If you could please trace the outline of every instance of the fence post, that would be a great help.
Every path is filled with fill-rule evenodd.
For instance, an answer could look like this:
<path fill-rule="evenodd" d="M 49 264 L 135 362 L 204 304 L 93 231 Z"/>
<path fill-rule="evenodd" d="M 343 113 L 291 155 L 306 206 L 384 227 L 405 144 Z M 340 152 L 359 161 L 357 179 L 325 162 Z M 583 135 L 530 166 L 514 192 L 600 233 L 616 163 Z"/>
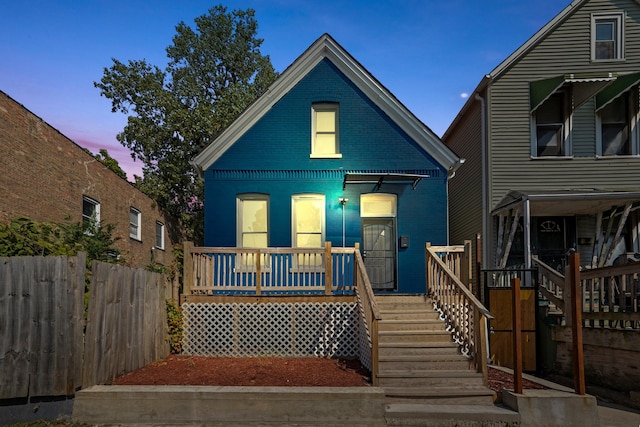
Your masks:
<path fill-rule="evenodd" d="M 521 319 L 520 294 L 520 278 L 514 278 L 511 280 L 512 296 L 512 314 L 513 336 L 513 350 L 514 358 L 513 362 L 514 368 L 514 393 L 523 394 L 522 367 L 522 354 Z"/>
<path fill-rule="evenodd" d="M 332 295 L 332 285 L 333 287 L 332 278 L 333 280 L 332 257 L 331 242 L 327 241 L 325 244 L 325 295 Z"/>
<path fill-rule="evenodd" d="M 575 252 L 570 255 L 569 275 L 570 279 L 572 338 L 572 348 L 574 376 L 575 392 L 580 395 L 585 395 L 586 391 L 584 372 L 584 363 L 582 331 L 582 296 L 580 288 L 580 270 L 579 272 L 580 260 L 579 253 Z"/>
<path fill-rule="evenodd" d="M 193 255 L 192 250 L 194 246 L 193 242 L 185 241 L 183 249 L 183 295 L 187 296 L 191 295 L 191 289 L 193 282 L 193 272 L 194 274 Z"/>

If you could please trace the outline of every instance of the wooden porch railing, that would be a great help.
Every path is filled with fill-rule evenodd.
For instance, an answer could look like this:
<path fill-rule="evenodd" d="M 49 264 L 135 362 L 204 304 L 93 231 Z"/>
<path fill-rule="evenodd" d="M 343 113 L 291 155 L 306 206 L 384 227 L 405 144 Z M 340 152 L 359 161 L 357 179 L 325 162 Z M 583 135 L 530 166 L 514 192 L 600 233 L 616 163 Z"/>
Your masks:
<path fill-rule="evenodd" d="M 378 366 L 378 324 L 381 318 L 379 310 L 377 306 L 373 290 L 366 271 L 363 259 L 356 245 L 355 256 L 356 261 L 355 276 L 355 290 L 358 300 L 358 302 L 367 331 L 368 343 L 371 356 L 371 371 L 372 385 L 378 386 L 378 375 L 379 371 Z"/>
<path fill-rule="evenodd" d="M 378 323 L 380 316 L 372 289 L 358 245 L 352 248 L 333 248 L 329 242 L 321 249 L 272 248 L 250 249 L 224 247 L 194 247 L 190 241 L 184 244 L 184 280 L 183 295 L 286 295 L 290 294 L 303 295 L 356 295 L 361 318 L 367 337 L 361 341 L 361 355 L 371 371 L 373 384 L 378 385 Z"/>
<path fill-rule="evenodd" d="M 184 247 L 184 281 L 183 294 L 188 295 L 216 295 L 233 294 L 237 295 L 316 294 L 332 295 L 339 294 L 353 294 L 354 280 L 354 248 L 332 248 L 329 242 L 322 248 L 267 248 L 253 249 L 226 247 L 195 247 L 188 241 Z"/>
<path fill-rule="evenodd" d="M 583 269 L 579 272 L 581 293 L 583 326 L 594 328 L 619 329 L 640 329 L 640 262 L 593 269 Z M 567 275 L 561 274 L 541 261 L 536 257 L 532 257 L 532 262 L 539 268 L 540 282 L 539 291 L 563 313 L 567 313 L 569 294 L 566 290 L 567 284 Z"/>
<path fill-rule="evenodd" d="M 436 306 L 447 323 L 455 341 L 462 346 L 463 352 L 472 358 L 478 372 L 481 372 L 486 385 L 488 379 L 487 328 L 487 321 L 494 318 L 491 314 L 454 272 L 450 267 L 457 256 L 452 256 L 451 252 L 461 252 L 460 247 L 442 246 L 432 246 L 428 242 L 426 246 L 427 294 L 433 299 Z"/>

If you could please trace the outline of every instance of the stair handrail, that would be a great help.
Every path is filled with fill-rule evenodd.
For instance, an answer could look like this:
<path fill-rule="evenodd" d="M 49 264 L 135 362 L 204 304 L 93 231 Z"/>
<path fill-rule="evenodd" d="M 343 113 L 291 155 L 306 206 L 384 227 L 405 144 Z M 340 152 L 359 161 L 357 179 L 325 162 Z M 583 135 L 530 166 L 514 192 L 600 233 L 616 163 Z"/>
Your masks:
<path fill-rule="evenodd" d="M 434 300 L 434 308 L 440 312 L 441 318 L 447 322 L 447 330 L 452 333 L 454 341 L 460 345 L 464 354 L 471 358 L 475 364 L 477 371 L 482 373 L 484 383 L 488 384 L 488 367 L 487 322 L 495 318 L 488 309 L 476 298 L 465 284 L 447 267 L 438 254 L 440 248 L 427 243 L 425 252 L 426 256 L 427 278 L 427 294 Z"/>
<path fill-rule="evenodd" d="M 380 312 L 376 302 L 374 292 L 367 274 L 365 266 L 357 244 L 355 250 L 355 265 L 354 286 L 356 294 L 365 326 L 368 333 L 368 337 L 371 354 L 371 379 L 374 386 L 378 386 L 378 323 L 381 319 Z"/>

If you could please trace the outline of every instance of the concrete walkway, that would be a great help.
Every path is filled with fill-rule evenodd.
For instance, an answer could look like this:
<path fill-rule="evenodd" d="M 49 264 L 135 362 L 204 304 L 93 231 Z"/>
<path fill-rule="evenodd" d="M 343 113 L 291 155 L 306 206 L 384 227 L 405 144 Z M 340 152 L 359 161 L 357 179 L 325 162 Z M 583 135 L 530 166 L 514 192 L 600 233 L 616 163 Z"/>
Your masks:
<path fill-rule="evenodd" d="M 598 402 L 598 411 L 600 419 L 600 427 L 640 427 L 640 410 L 637 410 L 603 402 Z"/>

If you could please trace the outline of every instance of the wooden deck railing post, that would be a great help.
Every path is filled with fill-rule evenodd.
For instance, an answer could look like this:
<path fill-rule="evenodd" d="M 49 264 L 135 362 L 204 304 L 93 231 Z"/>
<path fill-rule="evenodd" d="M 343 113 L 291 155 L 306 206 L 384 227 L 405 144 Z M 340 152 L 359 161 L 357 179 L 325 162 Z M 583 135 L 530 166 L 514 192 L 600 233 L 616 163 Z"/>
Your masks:
<path fill-rule="evenodd" d="M 514 278 L 511 280 L 512 296 L 512 315 L 513 337 L 513 350 L 514 358 L 513 362 L 514 378 L 514 393 L 523 394 L 522 365 L 522 352 L 521 321 L 520 292 L 520 278 Z"/>
<path fill-rule="evenodd" d="M 472 275 L 472 267 L 471 244 L 471 240 L 464 240 L 464 251 L 462 255 L 461 263 L 460 268 L 460 281 L 471 290 L 472 290 L 470 282 Z"/>
<path fill-rule="evenodd" d="M 261 269 L 261 253 L 260 249 L 257 249 L 254 255 L 256 268 L 255 279 L 256 295 L 261 295 L 261 284 L 262 280 Z"/>
<path fill-rule="evenodd" d="M 483 382 L 485 386 L 488 386 L 488 362 L 487 333 L 487 320 L 485 316 L 481 314 L 479 310 L 476 310 L 477 320 L 476 320 L 479 324 L 479 335 L 476 335 L 476 344 L 479 349 L 476 356 L 477 358 L 477 362 L 475 362 L 479 364 L 483 378 Z"/>
<path fill-rule="evenodd" d="M 585 395 L 586 391 L 584 372 L 584 361 L 582 331 L 582 295 L 580 289 L 580 260 L 579 253 L 575 252 L 570 255 L 570 280 L 572 335 L 572 348 L 574 376 L 575 392 L 580 395 Z"/>
<path fill-rule="evenodd" d="M 194 271 L 193 255 L 192 250 L 194 246 L 193 242 L 185 241 L 183 247 L 183 295 L 189 296 L 192 293 L 191 288 L 193 284 L 193 275 Z"/>
<path fill-rule="evenodd" d="M 333 280 L 333 276 L 332 249 L 331 242 L 327 241 L 325 244 L 325 251 L 324 255 L 325 261 L 325 295 L 332 295 Z"/>
<path fill-rule="evenodd" d="M 379 359 L 378 352 L 379 354 L 378 343 L 378 319 L 374 316 L 372 316 L 371 334 L 372 348 L 371 360 L 372 368 L 372 381 L 374 387 L 379 385 L 378 371 Z"/>

